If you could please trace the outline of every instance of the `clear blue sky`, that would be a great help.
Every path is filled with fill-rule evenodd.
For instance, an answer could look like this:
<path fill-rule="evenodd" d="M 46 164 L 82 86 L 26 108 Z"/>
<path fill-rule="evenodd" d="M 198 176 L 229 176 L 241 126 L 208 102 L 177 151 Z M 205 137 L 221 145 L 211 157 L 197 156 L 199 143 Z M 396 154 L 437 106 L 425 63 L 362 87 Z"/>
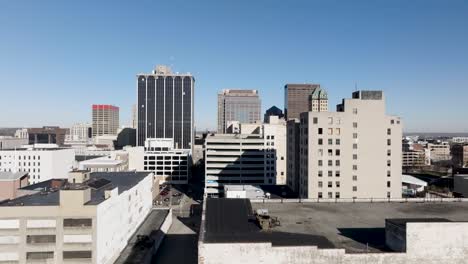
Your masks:
<path fill-rule="evenodd" d="M 383 89 L 386 94 L 389 113 L 403 116 L 406 131 L 447 132 L 468 132 L 468 0 L 436 1 L 426 0 L 358 1 L 275 1 L 271 0 L 255 1 L 178 1 L 42 1 L 2 0 L 0 6 L 0 127 L 52 125 L 68 126 L 75 122 L 90 121 L 92 103 L 114 104 L 121 107 L 121 123 L 130 123 L 131 107 L 135 100 L 136 73 L 151 71 L 156 64 L 171 64 L 174 71 L 193 73 L 196 79 L 196 125 L 198 129 L 216 127 L 216 91 L 225 88 L 260 89 L 264 110 L 272 105 L 283 107 L 283 84 L 310 82 L 319 83 L 328 90 L 331 105 L 335 105 L 344 97 L 349 97 L 356 83 L 359 89 Z"/>

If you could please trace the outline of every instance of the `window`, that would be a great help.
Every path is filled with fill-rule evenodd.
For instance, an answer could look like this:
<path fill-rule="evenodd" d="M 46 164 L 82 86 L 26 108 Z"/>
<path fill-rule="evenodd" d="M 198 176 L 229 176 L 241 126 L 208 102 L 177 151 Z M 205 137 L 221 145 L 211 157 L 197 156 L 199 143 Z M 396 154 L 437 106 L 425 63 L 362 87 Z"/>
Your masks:
<path fill-rule="evenodd" d="M 336 177 L 340 177 L 340 171 L 335 171 L 335 175 Z"/>
<path fill-rule="evenodd" d="M 321 135 L 323 134 L 323 128 L 318 128 L 318 134 Z"/>
<path fill-rule="evenodd" d="M 358 156 L 357 154 L 353 154 L 353 160 L 357 160 Z"/>
<path fill-rule="evenodd" d="M 271 136 L 267 135 L 267 139 L 270 139 L 270 137 Z"/>
<path fill-rule="evenodd" d="M 341 133 L 341 132 L 340 128 L 336 128 L 335 130 L 335 134 L 338 135 L 342 134 Z"/>
<path fill-rule="evenodd" d="M 321 171 L 318 171 L 318 177 L 322 177 L 323 175 L 323 171 L 319 170 Z"/>
<path fill-rule="evenodd" d="M 318 145 L 323 145 L 323 139 L 319 138 L 318 141 Z"/>
<path fill-rule="evenodd" d="M 318 149 L 318 156 L 321 157 L 323 156 L 323 149 Z"/>
<path fill-rule="evenodd" d="M 328 149 L 328 156 L 333 156 L 333 150 L 332 149 Z"/>
<path fill-rule="evenodd" d="M 353 133 L 353 139 L 357 139 L 358 138 L 358 134 L 357 133 Z"/>
<path fill-rule="evenodd" d="M 315 117 L 313 119 L 313 124 L 317 124 L 318 123 L 318 119 L 319 118 Z"/>
<path fill-rule="evenodd" d="M 387 181 L 387 187 L 390 188 L 391 186 L 391 182 L 389 181 Z"/>
<path fill-rule="evenodd" d="M 336 192 L 335 194 L 335 198 L 338 199 L 340 198 L 340 192 Z"/>
<path fill-rule="evenodd" d="M 328 119 L 328 124 L 333 124 L 333 119 L 334 118 L 330 117 Z"/>
<path fill-rule="evenodd" d="M 338 156 L 340 156 L 340 150 L 338 149 L 335 150 L 335 155 Z"/>
<path fill-rule="evenodd" d="M 328 135 L 333 135 L 333 128 L 328 128 Z"/>
<path fill-rule="evenodd" d="M 390 146 L 391 146 L 391 139 L 387 139 L 387 145 Z"/>
<path fill-rule="evenodd" d="M 333 161 L 332 160 L 328 160 L 328 166 L 333 166 Z"/>
<path fill-rule="evenodd" d="M 353 114 L 357 114 L 358 113 L 358 109 L 357 108 L 353 108 Z"/>
<path fill-rule="evenodd" d="M 341 142 L 340 139 L 336 139 L 335 141 L 336 145 L 340 145 Z"/>
<path fill-rule="evenodd" d="M 323 166 L 323 161 L 322 160 L 318 160 L 318 166 Z"/>
<path fill-rule="evenodd" d="M 331 199 L 333 198 L 333 193 L 332 192 L 328 192 L 328 198 Z"/>
<path fill-rule="evenodd" d="M 352 188 L 353 192 L 356 192 L 357 190 L 357 186 L 353 186 Z"/>
<path fill-rule="evenodd" d="M 358 127 L 358 123 L 357 122 L 353 122 L 353 128 L 357 128 Z"/>
<path fill-rule="evenodd" d="M 391 160 L 387 160 L 387 166 L 391 166 Z"/>
<path fill-rule="evenodd" d="M 333 145 L 333 139 L 328 139 L 328 145 Z"/>
<path fill-rule="evenodd" d="M 328 187 L 331 188 L 333 187 L 333 184 L 330 180 L 328 183 Z"/>
<path fill-rule="evenodd" d="M 353 170 L 357 170 L 358 169 L 357 165 L 353 165 Z"/>
<path fill-rule="evenodd" d="M 318 198 L 321 198 L 319 199 L 323 198 L 322 192 L 319 192 L 318 194 Z"/>
<path fill-rule="evenodd" d="M 391 192 L 387 192 L 387 198 L 391 198 Z"/>
<path fill-rule="evenodd" d="M 92 257 L 92 252 L 90 251 L 63 251 L 63 259 L 91 259 Z"/>
<path fill-rule="evenodd" d="M 271 135 L 271 138 L 272 140 L 276 138 L 275 137 L 274 135 Z"/>
<path fill-rule="evenodd" d="M 92 225 L 92 219 L 64 219 L 63 222 L 63 226 L 66 227 L 91 227 Z"/>
<path fill-rule="evenodd" d="M 392 125 L 396 122 L 392 119 L 390 123 L 391 123 Z"/>
<path fill-rule="evenodd" d="M 391 177 L 391 171 L 387 171 L 387 177 Z"/>
<path fill-rule="evenodd" d="M 340 165 L 340 160 L 336 160 L 335 162 L 335 166 L 339 167 Z"/>
<path fill-rule="evenodd" d="M 338 189 L 340 187 L 340 183 L 341 182 L 337 181 L 336 180 L 335 185 Z"/>
<path fill-rule="evenodd" d="M 391 135 L 391 129 L 389 127 L 387 130 L 387 135 Z"/>
<path fill-rule="evenodd" d="M 328 171 L 328 177 L 332 177 L 333 175 L 333 171 Z"/>
<path fill-rule="evenodd" d="M 353 149 L 357 149 L 358 147 L 358 146 L 355 142 L 353 145 Z"/>
<path fill-rule="evenodd" d="M 56 241 L 56 236 L 54 235 L 29 235 L 25 238 L 27 238 L 27 243 L 30 244 L 46 244 L 55 243 Z"/>
<path fill-rule="evenodd" d="M 357 175 L 353 175 L 352 178 L 353 181 L 357 181 Z"/>
<path fill-rule="evenodd" d="M 391 150 L 387 150 L 387 156 L 391 156 Z"/>
<path fill-rule="evenodd" d="M 46 252 L 27 252 L 26 255 L 26 259 L 31 260 L 41 260 L 50 259 L 54 259 L 54 253 L 53 251 L 50 251 Z"/>
<path fill-rule="evenodd" d="M 322 181 L 319 181 L 318 183 L 318 187 L 321 188 L 323 187 L 323 185 Z"/>

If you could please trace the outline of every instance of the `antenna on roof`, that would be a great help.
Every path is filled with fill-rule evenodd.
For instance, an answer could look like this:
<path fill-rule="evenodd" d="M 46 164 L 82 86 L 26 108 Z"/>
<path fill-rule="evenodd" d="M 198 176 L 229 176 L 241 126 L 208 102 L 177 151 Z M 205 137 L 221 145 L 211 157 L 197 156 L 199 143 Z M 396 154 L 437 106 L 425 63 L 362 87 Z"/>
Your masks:
<path fill-rule="evenodd" d="M 358 91 L 357 82 L 355 82 L 355 91 Z"/>

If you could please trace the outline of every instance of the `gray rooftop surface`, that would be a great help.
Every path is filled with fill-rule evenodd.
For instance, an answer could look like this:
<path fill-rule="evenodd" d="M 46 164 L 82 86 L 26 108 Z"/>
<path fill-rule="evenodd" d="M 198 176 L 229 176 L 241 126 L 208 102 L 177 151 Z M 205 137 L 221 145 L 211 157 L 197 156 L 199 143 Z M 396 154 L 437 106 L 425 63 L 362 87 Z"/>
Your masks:
<path fill-rule="evenodd" d="M 391 251 L 385 245 L 385 218 L 396 222 L 399 217 L 402 223 L 406 220 L 411 221 L 415 219 L 419 222 L 433 222 L 437 217 L 442 222 L 451 221 L 464 222 L 468 220 L 468 202 L 420 203 L 296 203 L 279 203 L 252 203 L 253 209 L 268 209 L 270 215 L 278 217 L 281 223 L 281 227 L 275 227 L 275 231 L 321 236 L 325 237 L 337 248 L 344 248 L 348 253 L 383 252 Z"/>
<path fill-rule="evenodd" d="M 10 181 L 19 179 L 27 175 L 29 173 L 25 172 L 0 172 L 0 181 Z"/>
<path fill-rule="evenodd" d="M 148 172 L 97 172 L 95 173 L 91 173 L 89 181 L 84 184 L 85 188 L 87 184 L 88 184 L 100 179 L 105 179 L 111 182 L 97 189 L 91 187 L 91 200 L 85 205 L 97 205 L 104 201 L 104 194 L 105 190 L 110 190 L 118 186 L 119 194 L 134 187 L 137 184 L 149 174 Z M 5 201 L 0 203 L 0 206 L 58 206 L 60 202 L 59 190 L 50 190 L 46 192 L 40 192 L 30 195 L 23 196 L 12 200 Z M 28 189 L 30 189 L 35 186 L 29 186 Z"/>

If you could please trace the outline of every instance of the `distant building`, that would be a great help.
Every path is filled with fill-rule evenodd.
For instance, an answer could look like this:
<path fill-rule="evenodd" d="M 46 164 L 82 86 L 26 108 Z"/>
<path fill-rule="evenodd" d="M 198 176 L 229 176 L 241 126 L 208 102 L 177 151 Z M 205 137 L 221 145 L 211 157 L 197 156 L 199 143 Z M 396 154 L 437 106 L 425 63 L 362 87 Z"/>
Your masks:
<path fill-rule="evenodd" d="M 328 96 L 325 90 L 321 89 L 319 84 L 285 84 L 285 108 L 284 113 L 287 120 L 299 118 L 300 114 L 304 112 L 314 111 L 315 112 L 328 111 Z"/>
<path fill-rule="evenodd" d="M 428 149 L 424 148 L 424 146 L 420 144 L 409 142 L 403 142 L 402 155 L 402 165 L 404 168 L 419 167 L 427 166 L 431 165 L 430 157 L 429 156 L 430 154 Z"/>
<path fill-rule="evenodd" d="M 226 127 L 230 121 L 238 121 L 241 123 L 254 123 L 261 120 L 261 101 L 257 90 L 226 89 L 219 93 L 218 94 L 218 133 L 226 133 Z"/>
<path fill-rule="evenodd" d="M 16 130 L 15 134 L 15 138 L 28 139 L 29 139 L 28 129 L 24 128 L 22 129 L 20 129 Z"/>
<path fill-rule="evenodd" d="M 451 160 L 450 150 L 450 146 L 447 142 L 443 142 L 445 143 L 437 144 L 431 143 L 427 144 L 427 148 L 430 152 L 430 158 L 432 162 L 446 161 Z"/>
<path fill-rule="evenodd" d="M 109 264 L 114 263 L 136 230 L 143 222 L 152 209 L 153 201 L 153 191 L 158 191 L 158 187 L 154 187 L 153 175 L 149 173 L 134 172 L 118 173 L 92 173 L 80 171 L 73 171 L 68 175 L 61 175 L 63 183 L 54 186 L 34 185 L 26 187 L 31 190 L 40 189 L 36 193 L 0 203 L 0 235 L 2 247 L 7 247 L 8 251 L 0 252 L 1 261 L 11 263 L 78 263 Z"/>
<path fill-rule="evenodd" d="M 137 129 L 138 120 L 137 117 L 137 108 L 136 104 L 133 104 L 132 107 L 132 124 L 131 128 L 136 129 Z"/>
<path fill-rule="evenodd" d="M 264 123 L 269 123 L 269 120 L 270 116 L 276 116 L 280 118 L 283 118 L 284 116 L 283 111 L 277 107 L 275 106 L 273 106 L 267 110 L 266 111 L 264 115 Z"/>
<path fill-rule="evenodd" d="M 174 149 L 173 139 L 147 139 L 144 147 L 139 146 L 131 148 L 126 148 L 129 154 L 129 169 L 132 170 L 150 172 L 154 173 L 156 177 L 160 178 L 162 183 L 179 184 L 188 184 L 191 174 L 192 159 L 191 159 L 190 150 Z"/>
<path fill-rule="evenodd" d="M 73 149 L 63 149 L 55 147 L 47 147 L 47 148 L 37 145 L 36 147 L 30 146 L 26 148 L 19 148 L 15 150 L 0 150 L 0 172 L 29 172 L 29 180 L 30 184 L 34 184 L 54 178 L 66 177 L 67 173 L 71 170 L 75 159 L 75 153 Z"/>
<path fill-rule="evenodd" d="M 456 144 L 451 147 L 451 153 L 452 157 L 453 165 L 460 167 L 468 167 L 468 145 Z"/>
<path fill-rule="evenodd" d="M 302 198 L 401 198 L 402 152 L 401 144 L 402 132 L 402 126 L 398 117 L 386 115 L 383 91 L 358 91 L 353 93 L 351 99 L 344 99 L 342 103 L 337 106 L 337 112 L 310 112 L 302 113 L 300 118 L 299 131 L 299 148 L 291 151 L 299 154 L 299 159 L 290 159 L 289 162 L 300 162 L 295 164 L 289 164 L 288 168 L 294 167 L 299 173 L 299 179 L 287 182 L 299 182 L 299 193 Z M 297 134 L 290 134 L 291 138 Z"/>
<path fill-rule="evenodd" d="M 0 171 L 0 201 L 11 199 L 15 199 L 16 197 L 20 196 L 18 189 L 29 185 L 29 176 L 27 172 L 6 172 Z"/>
<path fill-rule="evenodd" d="M 451 139 L 452 143 L 457 143 L 459 144 L 468 143 L 468 137 L 455 137 Z"/>
<path fill-rule="evenodd" d="M 125 128 L 121 130 L 117 137 L 116 143 L 115 145 L 115 149 L 121 149 L 125 147 L 126 146 L 136 146 L 136 129 L 130 128 Z"/>
<path fill-rule="evenodd" d="M 60 146 L 64 146 L 65 137 L 68 132 L 68 129 L 61 128 L 53 126 L 44 126 L 46 127 L 38 128 L 28 128 L 29 144 L 56 144 Z"/>
<path fill-rule="evenodd" d="M 119 107 L 111 105 L 94 104 L 92 107 L 92 133 L 93 137 L 99 136 L 110 135 L 116 135 L 120 125 L 119 120 Z"/>
<path fill-rule="evenodd" d="M 161 138 L 173 139 L 174 149 L 186 149 L 191 150 L 194 139 L 194 86 L 195 78 L 189 73 L 181 74 L 172 72 L 170 68 L 159 64 L 151 74 L 137 74 L 137 117 L 138 121 L 137 134 L 137 146 L 144 146 L 146 139 Z"/>
<path fill-rule="evenodd" d="M 0 137 L 0 150 L 6 149 L 10 149 L 19 148 L 24 145 L 27 145 L 29 142 L 28 138 L 24 138 L 8 137 Z"/>
<path fill-rule="evenodd" d="M 91 124 L 83 123 L 77 123 L 79 124 L 74 124 L 70 129 L 69 134 L 66 135 L 65 141 L 67 145 L 70 144 L 77 142 L 81 142 L 88 143 L 88 142 L 92 137 L 92 126 Z"/>

